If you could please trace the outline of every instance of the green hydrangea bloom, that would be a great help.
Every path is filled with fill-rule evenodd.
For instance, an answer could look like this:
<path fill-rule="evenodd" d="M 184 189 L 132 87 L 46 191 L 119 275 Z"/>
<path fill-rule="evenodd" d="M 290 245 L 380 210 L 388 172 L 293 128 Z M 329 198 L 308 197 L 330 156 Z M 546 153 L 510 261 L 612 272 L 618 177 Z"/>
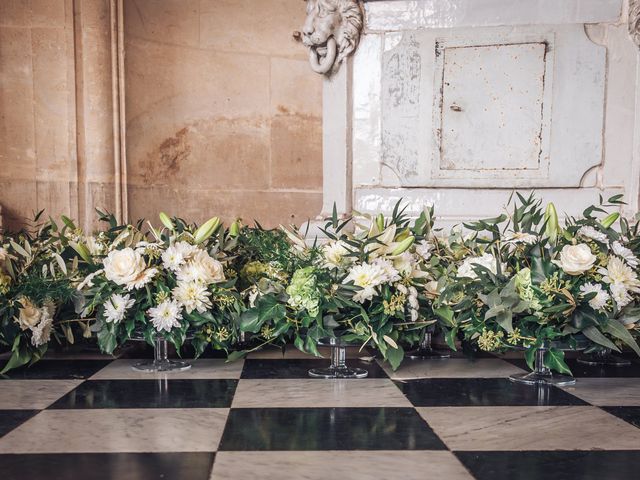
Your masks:
<path fill-rule="evenodd" d="M 317 287 L 316 268 L 311 266 L 295 270 L 290 283 L 285 292 L 290 296 L 288 302 L 291 306 L 300 310 L 306 309 L 310 316 L 316 316 L 319 312 L 321 295 Z"/>

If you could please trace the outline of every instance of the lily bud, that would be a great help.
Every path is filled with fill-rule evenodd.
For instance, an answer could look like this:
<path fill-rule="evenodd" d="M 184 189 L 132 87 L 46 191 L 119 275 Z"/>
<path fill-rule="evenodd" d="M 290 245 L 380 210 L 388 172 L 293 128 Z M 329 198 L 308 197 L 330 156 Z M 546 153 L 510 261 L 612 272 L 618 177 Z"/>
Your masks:
<path fill-rule="evenodd" d="M 238 236 L 240 232 L 240 227 L 238 219 L 231 224 L 231 225 L 229 229 L 229 235 L 232 237 L 236 237 Z"/>
<path fill-rule="evenodd" d="M 194 240 L 195 244 L 199 244 L 203 242 L 209 238 L 213 234 L 220 224 L 220 221 L 218 217 L 213 217 L 199 227 L 194 234 Z"/>
<path fill-rule="evenodd" d="M 159 217 L 164 226 L 168 229 L 174 231 L 175 227 L 169 216 L 164 212 L 159 212 Z"/>
<path fill-rule="evenodd" d="M 384 229 L 384 217 L 382 213 L 381 213 L 377 215 L 376 220 L 376 224 L 379 231 L 382 232 Z"/>
<path fill-rule="evenodd" d="M 89 251 L 85 245 L 74 242 L 69 242 L 70 246 L 77 252 L 80 257 L 88 263 L 93 263 L 91 257 L 91 255 Z"/>
<path fill-rule="evenodd" d="M 406 228 L 401 231 L 401 232 L 397 234 L 395 240 L 399 242 L 407 238 L 410 234 L 410 230 Z"/>
<path fill-rule="evenodd" d="M 620 216 L 619 212 L 615 212 L 610 214 L 601 221 L 600 223 L 604 228 L 608 228 L 610 227 L 617 221 Z"/>
<path fill-rule="evenodd" d="M 551 201 L 547 206 L 544 216 L 544 220 L 546 221 L 546 226 L 545 233 L 547 237 L 552 241 L 550 242 L 555 242 L 559 231 L 559 225 L 558 216 L 554 205 Z"/>
<path fill-rule="evenodd" d="M 396 256 L 401 254 L 411 247 L 415 240 L 415 237 L 411 236 L 398 243 L 398 245 L 392 250 L 391 254 L 392 256 Z"/>

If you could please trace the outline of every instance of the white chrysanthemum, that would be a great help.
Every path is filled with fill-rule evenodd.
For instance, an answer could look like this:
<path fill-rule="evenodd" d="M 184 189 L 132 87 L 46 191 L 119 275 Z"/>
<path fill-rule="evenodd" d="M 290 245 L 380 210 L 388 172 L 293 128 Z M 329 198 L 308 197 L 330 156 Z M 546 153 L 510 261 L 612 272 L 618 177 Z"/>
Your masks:
<path fill-rule="evenodd" d="M 156 307 L 150 308 L 147 313 L 151 319 L 152 323 L 158 332 L 164 331 L 169 332 L 175 327 L 179 327 L 182 317 L 181 306 L 176 300 L 165 300 Z"/>
<path fill-rule="evenodd" d="M 514 244 L 518 243 L 522 243 L 530 245 L 536 243 L 539 238 L 535 235 L 530 233 L 520 232 L 512 232 L 506 237 L 505 242 Z"/>
<path fill-rule="evenodd" d="M 603 275 L 603 282 L 611 284 L 617 284 L 624 285 L 629 290 L 639 292 L 640 290 L 640 283 L 635 272 L 619 258 L 615 256 L 610 256 L 606 268 L 601 267 L 598 271 Z"/>
<path fill-rule="evenodd" d="M 130 295 L 113 294 L 103 305 L 104 311 L 104 318 L 107 323 L 118 323 L 123 320 L 126 314 L 127 310 L 133 306 L 135 302 L 135 299 L 131 299 Z"/>
<path fill-rule="evenodd" d="M 395 260 L 393 263 L 389 260 L 381 258 L 376 258 L 371 264 L 380 268 L 383 273 L 383 277 L 380 283 L 393 283 L 400 280 L 400 273 L 395 267 Z"/>
<path fill-rule="evenodd" d="M 583 236 L 602 243 L 606 243 L 608 239 L 607 235 L 599 231 L 591 226 L 583 226 L 576 232 Z"/>
<path fill-rule="evenodd" d="M 428 261 L 431 256 L 431 252 L 434 246 L 425 240 L 423 240 L 417 244 L 415 248 L 416 252 L 424 261 Z"/>
<path fill-rule="evenodd" d="M 618 308 L 622 308 L 629 304 L 633 300 L 628 290 L 624 284 L 619 284 L 615 283 L 610 285 L 611 294 L 616 303 Z"/>
<path fill-rule="evenodd" d="M 486 253 L 478 257 L 470 257 L 465 259 L 461 264 L 458 269 L 457 277 L 476 278 L 477 276 L 473 268 L 476 265 L 483 266 L 493 273 L 497 274 L 497 263 L 495 258 L 491 253 Z M 502 269 L 504 273 L 504 267 Z"/>
<path fill-rule="evenodd" d="M 589 300 L 589 304 L 591 308 L 595 310 L 599 310 L 604 309 L 606 305 L 610 298 L 609 294 L 603 289 L 601 284 L 586 283 L 586 284 L 580 286 L 580 290 L 584 296 L 585 295 L 596 292 L 596 296 Z"/>
<path fill-rule="evenodd" d="M 339 241 L 333 241 L 326 244 L 322 247 L 322 252 L 324 259 L 323 266 L 330 269 L 342 267 L 350 263 L 351 259 L 348 255 L 349 251 L 343 241 L 337 240 Z"/>
<path fill-rule="evenodd" d="M 211 292 L 207 288 L 205 285 L 199 282 L 179 282 L 172 292 L 174 297 L 185 309 L 190 314 L 194 309 L 201 313 L 203 313 L 212 307 L 210 299 Z"/>
<path fill-rule="evenodd" d="M 376 293 L 375 288 L 376 287 L 370 286 L 363 288 L 353 294 L 353 300 L 360 303 L 364 303 L 366 301 L 371 300 Z"/>
<path fill-rule="evenodd" d="M 127 284 L 125 288 L 129 291 L 141 288 L 148 284 L 159 271 L 155 268 L 149 268 L 144 271 L 136 280 Z"/>
<path fill-rule="evenodd" d="M 623 259 L 629 266 L 634 268 L 638 266 L 640 262 L 638 259 L 629 248 L 625 247 L 618 241 L 614 241 L 611 246 L 614 253 Z"/>
<path fill-rule="evenodd" d="M 171 245 L 163 252 L 161 257 L 162 259 L 164 268 L 171 271 L 177 272 L 180 268 L 185 262 L 185 260 L 182 251 L 174 245 Z"/>

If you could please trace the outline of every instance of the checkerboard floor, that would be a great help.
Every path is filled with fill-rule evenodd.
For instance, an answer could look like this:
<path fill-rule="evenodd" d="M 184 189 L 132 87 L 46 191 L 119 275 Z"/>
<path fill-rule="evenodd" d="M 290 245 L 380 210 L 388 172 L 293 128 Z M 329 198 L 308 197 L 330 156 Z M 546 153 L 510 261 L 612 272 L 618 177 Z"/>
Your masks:
<path fill-rule="evenodd" d="M 190 371 L 161 375 L 138 373 L 129 368 L 136 360 L 45 360 L 28 369 L 18 370 L 0 381 L 0 470 L 3 480 L 98 479 L 138 480 L 157 479 L 325 479 L 329 476 L 348 479 L 525 479 L 635 479 L 640 468 L 640 362 L 614 370 L 576 366 L 578 384 L 563 389 L 530 387 L 511 383 L 507 376 L 521 371 L 522 361 L 495 358 L 407 361 L 396 373 L 369 358 L 349 360 L 370 371 L 370 378 L 358 380 L 310 380 L 306 370 L 326 362 L 290 350 L 284 357 L 277 352 L 263 350 L 236 364 L 213 358 L 198 360 Z"/>

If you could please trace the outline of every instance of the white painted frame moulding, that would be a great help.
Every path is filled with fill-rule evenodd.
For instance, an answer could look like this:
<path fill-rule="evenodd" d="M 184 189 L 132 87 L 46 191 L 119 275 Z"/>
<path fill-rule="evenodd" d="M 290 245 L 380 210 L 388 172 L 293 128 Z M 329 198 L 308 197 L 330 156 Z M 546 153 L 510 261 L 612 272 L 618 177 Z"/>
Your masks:
<path fill-rule="evenodd" d="M 369 2 L 365 1 L 365 27 L 358 51 L 380 50 L 382 36 L 375 33 L 428 28 L 442 28 L 550 24 L 580 24 L 618 22 L 623 11 L 623 0 L 526 0 L 390 0 Z M 359 85 L 352 82 L 354 65 L 359 56 L 357 51 L 355 57 L 349 60 L 334 78 L 324 80 L 323 90 L 323 208 L 317 219 L 327 216 L 335 204 L 340 215 L 349 214 L 352 210 L 354 202 L 374 209 L 380 206 L 368 203 L 365 197 L 376 192 L 363 190 L 354 192 L 353 176 L 367 175 L 365 171 L 353 173 L 353 145 L 361 141 L 353 132 L 353 122 L 358 120 L 358 103 L 372 100 L 379 104 L 376 92 L 359 91 Z M 361 163 L 355 167 L 371 171 L 368 167 L 379 168 L 378 157 L 369 164 Z M 380 121 L 380 112 L 370 111 L 369 125 Z M 372 65 L 371 77 L 380 78 L 379 66 Z M 403 197 L 411 193 L 411 189 L 398 189 L 398 194 Z M 433 201 L 437 202 L 440 192 L 433 188 Z M 380 145 L 370 145 L 372 152 L 379 150 Z M 585 188 L 585 194 L 593 196 L 593 191 Z M 366 153 L 366 145 L 360 145 L 361 152 Z M 367 79 L 359 79 L 359 83 L 366 84 Z M 504 191 L 494 190 L 502 197 Z M 314 227 L 309 235 L 318 231 Z"/>

